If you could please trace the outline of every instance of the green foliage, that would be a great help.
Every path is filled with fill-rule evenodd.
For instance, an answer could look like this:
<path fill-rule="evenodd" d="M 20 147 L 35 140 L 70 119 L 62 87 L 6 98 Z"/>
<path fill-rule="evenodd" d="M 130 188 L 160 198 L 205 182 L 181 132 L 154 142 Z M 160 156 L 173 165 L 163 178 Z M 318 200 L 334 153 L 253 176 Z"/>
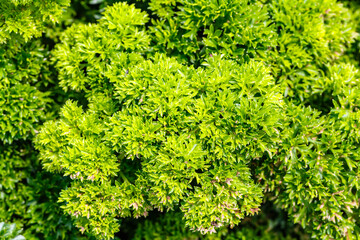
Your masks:
<path fill-rule="evenodd" d="M 262 214 L 256 217 L 248 218 L 244 219 L 240 226 L 230 229 L 222 227 L 217 233 L 213 234 L 202 235 L 198 232 L 193 232 L 183 227 L 184 223 L 180 213 L 169 212 L 156 217 L 150 216 L 150 219 L 147 219 L 140 223 L 137 228 L 133 240 L 158 240 L 163 239 L 170 240 L 183 239 L 196 240 L 200 239 L 209 240 L 219 240 L 223 239 L 228 240 L 248 240 L 246 239 L 263 240 L 289 240 L 296 239 L 291 236 L 295 231 L 294 226 L 282 226 L 285 227 L 292 227 L 287 229 L 281 227 L 280 224 L 274 221 L 267 216 L 263 215 Z M 287 231 L 289 233 L 284 234 L 276 228 Z M 306 235 L 302 235 L 303 239 L 305 239 Z"/>
<path fill-rule="evenodd" d="M 0 45 L 0 222 L 12 222 L 12 225 L 1 225 L 0 239 L 25 239 L 21 236 L 17 236 L 15 225 L 23 228 L 23 236 L 30 240 L 34 239 L 82 239 L 74 228 L 69 217 L 63 215 L 57 202 L 59 190 L 66 187 L 68 182 L 63 178 L 56 175 L 51 175 L 41 171 L 41 165 L 30 141 L 23 140 L 30 140 L 37 132 L 38 126 L 46 120 L 53 118 L 59 106 L 57 104 L 63 100 L 64 96 L 54 84 L 55 82 L 53 70 L 48 60 L 51 56 L 48 50 L 40 40 L 30 40 L 30 38 L 41 35 L 48 18 L 53 18 L 62 12 L 62 8 L 70 2 L 68 1 L 1 1 L 0 6 L 1 11 L 0 42 L 4 43 Z"/>
<path fill-rule="evenodd" d="M 42 70 L 45 65 L 43 62 L 46 58 L 48 54 L 44 49 L 40 47 L 38 42 L 34 42 L 26 45 L 13 56 L 11 51 L 7 51 L 7 49 L 0 50 L 0 66 L 1 64 L 0 76 L 0 140 L 6 143 L 10 143 L 15 140 L 23 139 L 27 139 L 36 132 L 36 128 L 40 123 L 48 118 L 47 114 L 44 114 L 44 110 L 48 108 L 51 101 L 49 97 L 49 93 L 43 93 L 38 89 L 49 84 L 48 78 L 49 74 Z"/>
<path fill-rule="evenodd" d="M 282 102 L 273 79 L 264 65 L 254 61 L 241 66 L 231 61 L 224 61 L 218 55 L 208 59 L 204 68 L 195 69 L 181 65 L 176 60 L 157 55 L 153 61 L 144 61 L 132 67 L 128 73 L 113 79 L 115 89 L 113 99 L 102 95 L 90 99 L 89 109 L 85 112 L 73 102 L 69 101 L 62 110 L 60 121 L 47 122 L 37 138 L 37 144 L 45 168 L 51 171 L 60 171 L 75 180 L 71 188 L 63 191 L 60 200 L 66 202 L 65 211 L 79 218 L 77 226 L 107 238 L 112 236 L 118 226 L 114 217 L 138 216 L 146 215 L 149 210 L 156 208 L 162 211 L 180 205 L 187 225 L 191 228 L 203 233 L 214 232 L 217 227 L 238 224 L 243 217 L 257 212 L 262 196 L 261 189 L 251 181 L 248 165 L 251 158 L 264 156 L 264 151 L 271 155 L 279 133 L 276 129 L 281 126 L 277 120 L 281 117 Z M 135 165 L 133 170 L 128 170 L 129 166 Z"/>
<path fill-rule="evenodd" d="M 333 0 L 217 0 L 152 0 L 148 1 L 74 0 L 67 10 L 68 0 L 47 1 L 12 0 L 0 2 L 0 177 L 0 222 L 13 223 L 22 228 L 25 239 L 112 239 L 120 228 L 133 228 L 124 239 L 276 239 L 309 238 L 297 230 L 300 225 L 313 239 L 356 239 L 360 236 L 359 201 L 359 145 L 360 129 L 359 48 L 360 12 L 356 1 L 343 1 L 344 5 Z M 11 239 L 18 234 L 15 226 L 1 223 L 0 233 Z M 288 217 L 278 212 L 270 214 L 272 207 L 284 209 Z M 132 220 L 149 214 L 148 220 Z M 33 136 L 39 157 L 31 142 Z M 80 230 L 74 229 L 69 216 Z M 295 224 L 285 223 L 287 218 Z M 40 132 L 38 127 L 45 122 Z"/>
<path fill-rule="evenodd" d="M 343 238 L 354 239 L 359 235 L 359 191 L 359 129 L 359 80 L 353 67 L 345 64 L 330 66 L 330 78 L 323 78 L 314 88 L 321 93 L 324 99 L 332 99 L 333 105 L 328 115 L 322 116 L 320 112 L 299 106 L 289 105 L 287 109 L 288 123 L 283 133 L 281 148 L 272 160 L 268 159 L 262 164 L 258 177 L 266 186 L 266 191 L 274 191 L 274 197 L 276 201 L 282 208 L 287 209 L 291 218 L 311 231 L 314 238 L 329 239 L 339 239 Z"/>
<path fill-rule="evenodd" d="M 154 51 L 161 51 L 177 57 L 186 63 L 197 63 L 210 54 L 215 53 L 222 53 L 241 62 L 264 55 L 268 48 L 274 47 L 274 29 L 270 26 L 271 22 L 268 15 L 267 7 L 260 1 L 239 0 L 233 1 L 224 0 L 218 1 L 207 0 L 193 1 L 188 0 L 172 1 L 165 1 L 151 0 L 148 8 L 158 15 L 159 19 L 153 20 L 149 31 L 154 35 L 153 41 Z"/>
<path fill-rule="evenodd" d="M 69 0 L 8 0 L 0 2 L 1 15 L 0 16 L 0 45 L 7 42 L 14 43 L 18 40 L 27 42 L 31 38 L 40 36 L 44 30 L 44 22 L 50 22 L 55 23 L 65 7 L 66 7 L 70 4 Z"/>
<path fill-rule="evenodd" d="M 43 239 L 77 239 L 77 233 L 71 223 L 70 218 L 63 215 L 57 202 L 59 190 L 65 188 L 68 182 L 58 176 L 53 176 L 44 172 L 38 172 L 41 168 L 39 161 L 34 151 L 27 142 L 18 142 L 8 145 L 0 144 L 0 221 L 12 221 L 24 229 L 23 234 L 28 240 Z"/>
<path fill-rule="evenodd" d="M 46 107 L 46 100 L 45 95 L 28 85 L 18 84 L 12 87 L 6 88 L 1 84 L 0 97 L 0 102 L 4 107 L 1 108 L 2 113 L 0 118 L 1 126 L 1 140 L 10 143 L 14 140 L 21 139 L 26 139 L 28 135 L 33 134 L 36 130 L 32 124 L 44 118 L 44 116 L 41 111 Z"/>
<path fill-rule="evenodd" d="M 310 86 L 322 76 L 324 63 L 332 62 L 341 56 L 356 36 L 354 32 L 354 23 L 348 10 L 333 0 L 313 1 L 291 0 L 276 0 L 267 2 L 246 0 L 228 1 L 213 1 L 209 0 L 199 1 L 192 1 L 184 0 L 167 2 L 152 0 L 149 4 L 149 9 L 159 17 L 153 21 L 149 29 L 153 36 L 153 45 L 154 51 L 160 51 L 176 57 L 183 62 L 197 65 L 207 56 L 214 53 L 222 53 L 227 57 L 242 62 L 247 61 L 251 58 L 260 59 L 273 66 L 272 71 L 278 82 L 282 84 L 285 96 L 289 96 L 301 102 L 310 96 L 306 87 Z"/>
<path fill-rule="evenodd" d="M 353 43 L 351 47 L 347 49 L 346 54 L 342 56 L 342 59 L 346 62 L 350 62 L 355 65 L 358 66 L 360 65 L 360 35 L 358 35 L 355 42 Z M 356 29 L 359 34 L 360 31 L 360 2 L 358 1 L 352 1 L 344 0 L 344 5 L 348 7 L 352 14 L 352 18 L 356 25 Z"/>
<path fill-rule="evenodd" d="M 9 224 L 4 222 L 0 222 L 0 235 L 1 239 L 6 240 L 25 240 L 25 239 L 22 235 L 18 235 L 21 233 L 21 230 L 17 229 L 16 224 Z"/>
<path fill-rule="evenodd" d="M 277 204 L 288 210 L 290 217 L 312 233 L 314 237 L 329 238 L 357 235 L 356 216 L 357 204 L 352 203 L 357 197 L 357 156 L 351 153 L 358 140 L 355 134 L 349 137 L 348 125 L 356 128 L 357 104 L 356 70 L 350 65 L 335 63 L 355 36 L 352 18 L 348 10 L 334 1 L 272 1 L 265 3 L 258 1 L 172 1 L 148 1 L 150 16 L 157 16 L 149 22 L 147 14 L 123 3 L 106 8 L 103 18 L 96 24 L 74 26 L 68 29 L 53 52 L 59 72 L 60 86 L 85 93 L 88 102 L 81 107 L 69 100 L 62 110 L 60 120 L 47 122 L 36 140 L 45 169 L 62 173 L 74 180 L 71 187 L 62 192 L 60 201 L 65 202 L 64 209 L 76 219 L 76 224 L 80 229 L 105 238 L 113 236 L 119 226 L 118 217 L 145 216 L 154 208 L 163 211 L 179 207 L 184 214 L 185 225 L 202 233 L 214 232 L 217 227 L 239 224 L 241 219 L 258 211 L 262 196 L 262 189 L 251 180 L 252 171 L 266 191 L 270 191 Z M 341 191 L 348 192 L 336 200 L 344 203 L 337 206 L 324 207 L 321 201 L 330 202 Z M 319 111 L 302 106 L 296 107 L 290 100 L 311 106 Z M 155 54 L 158 50 L 174 58 Z M 352 155 L 342 161 L 338 156 Z M 350 115 L 350 119 L 342 119 L 345 114 Z"/>
<path fill-rule="evenodd" d="M 57 67 L 63 70 L 59 72 L 59 83 L 64 89 L 83 90 L 90 89 L 95 91 L 100 90 L 105 91 L 101 88 L 108 88 L 108 79 L 107 75 L 114 69 L 120 69 L 125 66 L 130 62 L 142 60 L 141 56 L 135 53 L 128 55 L 124 55 L 124 52 L 143 51 L 148 47 L 150 39 L 143 29 L 145 24 L 148 20 L 147 15 L 134 7 L 122 3 L 118 3 L 104 12 L 104 16 L 97 25 L 75 25 L 67 30 L 65 35 L 60 39 L 67 44 L 58 44 L 54 52 Z"/>
<path fill-rule="evenodd" d="M 273 19 L 278 32 L 276 48 L 272 54 L 271 52 L 270 62 L 274 67 L 274 73 L 285 88 L 284 94 L 302 102 L 312 95 L 308 88 L 318 81 L 323 76 L 325 64 L 332 63 L 342 55 L 346 48 L 353 40 L 357 35 L 354 31 L 355 27 L 349 11 L 341 5 L 332 0 L 314 1 L 300 1 L 280 0 L 271 2 L 269 12 Z"/>
<path fill-rule="evenodd" d="M 265 183 L 267 191 L 274 191 L 276 201 L 282 208 L 287 209 L 291 218 L 312 233 L 313 237 L 322 239 L 341 238 L 347 236 L 351 239 L 358 234 L 359 229 L 356 225 L 358 214 L 358 195 L 357 191 L 358 185 L 356 174 L 358 164 L 356 156 L 349 156 L 349 150 L 354 148 L 353 141 L 342 143 L 347 139 L 337 138 L 342 132 L 329 126 L 323 119 L 318 117 L 319 113 L 306 109 L 302 111 L 297 107 L 291 108 L 290 123 L 296 128 L 288 128 L 287 138 L 283 137 L 284 141 L 283 147 L 274 160 L 262 164 L 267 170 L 259 172 L 259 178 Z M 348 170 L 351 165 L 351 171 Z"/>

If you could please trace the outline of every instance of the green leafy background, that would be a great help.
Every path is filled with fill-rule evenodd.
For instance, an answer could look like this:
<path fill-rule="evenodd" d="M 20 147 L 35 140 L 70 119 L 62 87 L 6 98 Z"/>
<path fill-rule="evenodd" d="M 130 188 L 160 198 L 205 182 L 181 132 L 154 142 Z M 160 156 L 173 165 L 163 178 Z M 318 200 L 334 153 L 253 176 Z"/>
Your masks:
<path fill-rule="evenodd" d="M 360 235 L 359 189 L 360 91 L 359 87 L 360 41 L 360 4 L 355 1 L 315 0 L 144 0 L 133 1 L 92 0 L 12 0 L 0 2 L 0 239 L 294 239 L 358 239 Z"/>

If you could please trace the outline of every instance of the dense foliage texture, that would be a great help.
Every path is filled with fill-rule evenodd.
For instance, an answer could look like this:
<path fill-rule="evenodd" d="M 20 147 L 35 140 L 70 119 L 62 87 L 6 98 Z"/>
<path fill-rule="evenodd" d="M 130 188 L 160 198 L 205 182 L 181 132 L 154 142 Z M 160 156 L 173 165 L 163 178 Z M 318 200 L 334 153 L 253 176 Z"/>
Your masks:
<path fill-rule="evenodd" d="M 25 240 L 25 238 L 21 235 L 20 234 L 21 230 L 17 229 L 16 224 L 8 224 L 4 222 L 0 222 L 0 235 L 1 239 L 8 240 Z"/>
<path fill-rule="evenodd" d="M 112 239 L 118 237 L 129 239 L 308 239 L 357 239 L 360 235 L 359 186 L 360 95 L 359 50 L 360 11 L 358 2 L 327 0 L 195 0 L 139 0 L 135 1 L 75 0 L 70 5 L 68 0 L 46 1 L 13 0 L 0 3 L 0 223 L 0 233 L 9 238 L 21 239 L 15 225 L 23 229 L 22 235 L 27 239 Z"/>
<path fill-rule="evenodd" d="M 279 134 L 276 129 L 280 124 L 276 122 L 281 115 L 281 95 L 277 92 L 276 87 L 266 68 L 259 63 L 253 62 L 240 66 L 233 62 L 220 59 L 217 55 L 207 62 L 208 67 L 196 70 L 179 64 L 175 60 L 157 55 L 153 61 L 145 61 L 131 68 L 131 72 L 114 80 L 114 94 L 119 106 L 104 95 L 94 96 L 86 113 L 70 100 L 63 109 L 60 121 L 47 123 L 37 139 L 45 169 L 62 171 L 75 180 L 73 186 L 62 193 L 61 200 L 68 202 L 66 210 L 81 217 L 85 230 L 89 224 L 93 230 L 104 230 L 104 218 L 111 223 L 116 215 L 129 216 L 132 209 L 134 216 L 146 215 L 149 210 L 156 208 L 162 211 L 180 204 L 190 227 L 204 233 L 213 232 L 217 226 L 237 224 L 246 214 L 254 214 L 258 209 L 262 197 L 261 188 L 252 182 L 247 164 L 251 158 L 263 156 L 265 149 L 271 153 L 271 149 Z M 135 180 L 129 181 L 126 175 L 132 165 L 135 160 L 138 170 L 130 175 Z M 110 224 L 109 231 L 117 230 Z M 262 132 L 257 131 L 258 127 L 264 129 Z M 94 193 L 102 195 L 95 198 Z M 91 219 L 88 224 L 86 218 Z"/>
<path fill-rule="evenodd" d="M 55 23 L 62 12 L 63 8 L 69 5 L 70 1 L 68 0 L 9 0 L 5 1 L 1 1 L 0 6 L 1 11 L 0 20 L 0 44 L 8 41 L 12 42 L 19 41 L 20 38 L 26 41 L 34 37 L 40 37 L 44 29 L 44 22 L 49 21 Z"/>
<path fill-rule="evenodd" d="M 40 125 L 46 120 L 51 119 L 57 115 L 58 103 L 64 97 L 56 86 L 54 76 L 56 76 L 48 60 L 51 56 L 49 50 L 40 39 L 32 40 L 30 39 L 41 35 L 47 24 L 55 21 L 70 1 L 1 1 L 0 6 L 1 11 L 0 22 L 0 116 L 0 222 L 4 223 L 1 229 L 0 239 L 24 239 L 16 235 L 15 224 L 23 229 L 22 235 L 27 239 L 79 239 L 80 234 L 74 228 L 69 217 L 62 214 L 61 210 L 57 202 L 59 191 L 67 185 L 67 180 L 61 176 L 53 175 L 43 172 L 41 164 L 31 141 Z"/>

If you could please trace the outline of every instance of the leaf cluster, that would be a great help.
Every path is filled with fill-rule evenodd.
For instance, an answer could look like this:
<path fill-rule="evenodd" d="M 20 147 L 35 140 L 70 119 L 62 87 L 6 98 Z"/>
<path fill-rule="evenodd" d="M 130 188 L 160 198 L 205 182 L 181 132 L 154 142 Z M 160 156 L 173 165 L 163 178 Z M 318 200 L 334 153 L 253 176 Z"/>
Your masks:
<path fill-rule="evenodd" d="M 219 56 L 214 56 L 204 63 L 204 68 L 196 69 L 179 64 L 176 60 L 159 55 L 152 60 L 144 61 L 132 67 L 128 73 L 110 80 L 114 86 L 113 98 L 103 95 L 91 96 L 89 107 L 86 112 L 71 101 L 67 102 L 62 111 L 60 120 L 46 123 L 36 141 L 45 168 L 51 171 L 59 171 L 75 180 L 72 187 L 63 191 L 60 200 L 66 202 L 65 210 L 80 219 L 81 227 L 103 237 L 111 237 L 116 230 L 115 216 L 140 216 L 155 208 L 161 211 L 179 206 L 185 214 L 186 223 L 191 228 L 204 233 L 213 232 L 220 226 L 238 224 L 240 219 L 247 215 L 252 215 L 258 210 L 262 195 L 260 187 L 253 184 L 247 165 L 252 157 L 261 157 L 266 151 L 270 156 L 279 133 L 276 128 L 280 125 L 277 121 L 281 116 L 282 102 L 273 79 L 264 65 L 254 61 L 241 66 L 231 61 L 224 60 Z M 125 173 L 130 161 L 137 161 L 131 182 Z"/>
<path fill-rule="evenodd" d="M 358 66 L 360 13 L 356 8 L 359 3 L 344 1 L 344 5 L 334 0 L 196 0 L 165 0 L 124 1 L 112 5 L 113 0 L 78 0 L 59 18 L 69 0 L 44 1 L 12 0 L 0 2 L 0 131 L 0 222 L 11 222 L 23 228 L 26 239 L 81 239 L 70 222 L 69 214 L 81 233 L 100 239 L 111 239 L 129 219 L 150 216 L 150 220 L 141 220 L 134 238 L 154 239 L 166 236 L 170 239 L 190 238 L 219 239 L 291 238 L 291 234 L 279 235 L 268 231 L 263 227 L 245 227 L 232 231 L 227 228 L 242 225 L 260 211 L 267 212 L 270 201 L 287 212 L 289 219 L 298 224 L 314 239 L 357 239 L 360 234 L 359 217 L 359 116 L 360 98 Z M 151 213 L 170 212 L 157 219 L 151 218 Z M 30 141 L 34 136 L 39 157 Z M 50 30 L 50 25 L 60 19 L 60 23 Z M 45 32 L 42 39 L 31 40 Z M 60 107 L 69 97 L 74 98 L 65 103 L 59 112 Z M 40 171 L 41 165 L 50 173 Z M 60 204 L 66 215 L 60 213 Z M 37 130 L 44 121 L 41 131 Z"/>
<path fill-rule="evenodd" d="M 17 229 L 16 224 L 9 224 L 4 222 L 0 222 L 0 235 L 1 239 L 8 240 L 25 240 L 25 239 L 22 235 L 18 235 L 21 233 L 21 230 Z"/>
<path fill-rule="evenodd" d="M 147 13 L 136 9 L 133 5 L 119 3 L 107 8 L 97 24 L 73 26 L 67 30 L 53 51 L 61 88 L 83 92 L 88 102 L 81 107 L 75 101 L 68 101 L 63 108 L 59 120 L 47 122 L 35 141 L 45 169 L 64 174 L 74 180 L 71 187 L 62 191 L 60 201 L 65 203 L 64 210 L 74 217 L 78 228 L 102 238 L 111 238 L 119 227 L 118 217 L 146 216 L 150 210 L 157 209 L 161 211 L 179 208 L 184 214 L 185 225 L 202 233 L 213 233 L 218 227 L 239 224 L 241 219 L 258 211 L 264 192 L 269 192 L 268 198 L 287 210 L 291 218 L 317 237 L 327 239 L 357 236 L 358 160 L 358 73 L 354 66 L 343 62 L 341 58 L 356 36 L 354 20 L 346 8 L 332 0 L 316 1 L 199 1 L 154 1 L 145 1 L 148 5 Z M 254 184 L 252 176 L 256 177 L 258 184 Z"/>
<path fill-rule="evenodd" d="M 50 22 L 55 23 L 62 12 L 63 8 L 68 6 L 71 2 L 68 0 L 46 0 L 48 1 L 40 0 L 9 0 L 5 1 L 1 1 L 0 4 L 1 13 L 0 18 L 0 45 L 9 42 L 12 44 L 18 41 L 27 43 L 31 38 L 40 36 L 44 30 L 44 22 Z"/>

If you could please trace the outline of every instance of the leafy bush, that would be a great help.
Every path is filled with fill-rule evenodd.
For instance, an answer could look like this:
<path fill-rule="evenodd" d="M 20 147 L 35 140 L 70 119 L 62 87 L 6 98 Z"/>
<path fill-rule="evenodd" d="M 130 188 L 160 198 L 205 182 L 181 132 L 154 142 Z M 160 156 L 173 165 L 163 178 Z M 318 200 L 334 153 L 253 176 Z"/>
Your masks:
<path fill-rule="evenodd" d="M 45 168 L 51 171 L 60 171 L 76 180 L 71 188 L 62 192 L 61 200 L 68 203 L 65 208 L 67 212 L 80 217 L 82 227 L 93 231 L 97 234 L 105 229 L 104 218 L 109 222 L 109 231 L 116 231 L 114 216 L 129 216 L 134 209 L 133 216 L 147 215 L 148 210 L 156 208 L 162 211 L 180 204 L 188 226 L 204 233 L 215 231 L 215 227 L 236 224 L 246 215 L 255 213 L 261 202 L 261 189 L 252 183 L 249 170 L 246 165 L 252 157 L 261 157 L 266 149 L 271 155 L 273 145 L 277 140 L 279 123 L 275 122 L 281 115 L 281 96 L 277 91 L 274 82 L 262 64 L 254 62 L 240 66 L 233 62 L 223 60 L 216 55 L 207 62 L 208 66 L 204 69 L 195 69 L 183 66 L 172 59 L 157 55 L 153 61 L 145 61 L 132 67 L 128 74 L 114 78 L 114 99 L 105 95 L 93 96 L 89 105 L 89 109 L 85 112 L 73 102 L 69 101 L 62 110 L 60 121 L 46 123 L 37 140 Z M 132 170 L 128 158 L 137 162 Z M 126 175 L 131 173 L 133 180 L 129 180 Z M 257 127 L 265 130 L 260 132 L 256 131 Z M 243 133 L 248 134 L 246 138 L 241 137 Z M 114 233 L 106 231 L 104 236 Z M 93 198 L 101 193 L 102 197 Z M 193 214 L 200 214 L 197 219 Z"/>
<path fill-rule="evenodd" d="M 359 66 L 360 62 L 360 36 L 358 35 L 355 42 L 353 43 L 351 47 L 347 49 L 346 53 L 342 57 L 345 63 L 346 62 L 350 62 L 354 65 Z M 360 31 L 360 3 L 357 1 L 352 1 L 344 0 L 344 5 L 348 7 L 352 14 L 351 13 L 354 22 L 356 23 L 356 30 L 359 34 Z"/>
<path fill-rule="evenodd" d="M 22 235 L 18 235 L 21 233 L 21 230 L 19 230 L 16 228 L 16 224 L 8 224 L 4 222 L 0 222 L 0 235 L 1 239 L 8 240 L 23 240 L 25 239 Z"/>
<path fill-rule="evenodd" d="M 181 59 L 185 64 L 190 63 L 199 64 L 207 55 L 215 53 L 221 53 L 240 62 L 247 61 L 252 58 L 264 61 L 272 66 L 272 71 L 276 79 L 284 88 L 284 95 L 292 97 L 302 102 L 313 94 L 306 89 L 323 76 L 324 63 L 334 62 L 341 55 L 356 36 L 354 29 L 354 23 L 348 10 L 341 5 L 332 0 L 315 1 L 287 0 L 276 0 L 267 2 L 247 0 L 227 1 L 213 1 L 209 0 L 195 1 L 184 0 L 173 1 L 171 5 L 159 4 L 163 1 L 152 0 L 149 4 L 149 9 L 154 9 L 153 5 L 159 8 L 153 12 L 158 15 L 158 19 L 152 21 L 150 31 L 154 36 L 153 40 L 154 50 L 163 52 Z M 160 14 L 160 10 L 169 14 Z"/>
<path fill-rule="evenodd" d="M 21 51 L 17 52 L 14 56 L 4 49 L 1 51 L 0 64 L 2 67 L 0 71 L 1 76 L 0 89 L 0 139 L 5 143 L 12 143 L 14 140 L 27 139 L 35 134 L 36 128 L 42 121 L 46 120 L 47 115 L 43 112 L 48 107 L 51 100 L 48 93 L 40 92 L 38 88 L 47 83 L 46 75 L 38 79 L 42 72 L 43 62 L 46 57 L 47 52 L 39 46 L 38 42 L 33 42 L 22 47 Z"/>
<path fill-rule="evenodd" d="M 23 228 L 26 239 L 80 239 L 80 232 L 98 239 L 113 239 L 121 227 L 138 226 L 125 238 L 146 239 L 199 239 L 275 239 L 308 238 L 303 232 L 287 230 L 267 231 L 268 221 L 252 215 L 268 213 L 270 203 L 285 211 L 291 221 L 300 225 L 309 236 L 316 239 L 356 239 L 360 235 L 359 220 L 359 79 L 358 66 L 360 13 L 355 2 L 344 1 L 344 5 L 333 0 L 310 1 L 290 0 L 221 0 L 123 1 L 103 0 L 91 1 L 75 0 L 67 11 L 61 10 L 69 1 L 13 1 L 0 4 L 5 13 L 0 18 L 4 22 L 0 27 L 0 114 L 0 176 L 1 206 L 0 221 L 12 222 Z M 73 231 L 69 214 L 80 231 Z M 54 28 L 50 24 L 58 19 L 60 23 Z M 150 220 L 133 220 L 146 215 Z M 41 165 L 49 172 L 41 172 Z M 32 139 L 39 154 L 33 149 Z M 60 204 L 66 214 L 60 213 Z"/>
<path fill-rule="evenodd" d="M 246 217 L 240 224 L 240 225 L 232 229 L 224 227 L 219 228 L 217 232 L 213 234 L 202 235 L 202 233 L 190 231 L 184 227 L 184 222 L 182 219 L 182 214 L 178 212 L 158 213 L 150 214 L 150 216 L 138 224 L 133 239 L 137 240 L 164 239 L 170 240 L 181 239 L 195 239 L 217 240 L 224 239 L 229 240 L 242 239 L 240 240 L 253 239 L 263 239 L 261 240 L 272 239 L 277 240 L 308 239 L 308 236 L 300 232 L 298 227 L 288 223 L 282 212 L 268 204 L 265 204 L 262 208 L 263 211 L 258 216 Z"/>
<path fill-rule="evenodd" d="M 44 172 L 40 172 L 41 166 L 34 151 L 28 143 L 19 141 L 10 145 L 6 145 L 0 144 L 0 214 L 1 221 L 11 221 L 24 228 L 23 235 L 28 239 L 80 239 L 79 236 L 72 225 L 69 217 L 63 215 L 57 201 L 60 189 L 65 188 L 68 182 L 61 177 L 53 176 Z"/>
<path fill-rule="evenodd" d="M 6 1 L 1 1 L 0 6 L 1 11 L 0 20 L 1 24 L 0 29 L 0 44 L 10 41 L 10 43 L 16 43 L 16 40 L 22 40 L 27 41 L 34 37 L 40 37 L 44 29 L 44 22 L 48 21 L 55 23 L 61 13 L 63 8 L 69 5 L 70 1 L 68 0 L 46 0 L 48 1 L 40 0 L 10 0 Z"/>
<path fill-rule="evenodd" d="M 65 97 L 55 83 L 53 68 L 48 60 L 51 56 L 47 46 L 39 39 L 31 41 L 32 37 L 40 36 L 49 20 L 55 20 L 69 1 L 2 1 L 0 4 L 1 14 L 0 39 L 0 89 L 0 207 L 0 222 L 12 222 L 12 225 L 2 225 L 1 239 L 25 239 L 20 237 L 16 237 L 15 225 L 23 228 L 23 236 L 27 239 L 81 239 L 80 234 L 74 228 L 69 217 L 63 215 L 57 201 L 60 189 L 65 188 L 68 182 L 65 178 L 43 172 L 37 154 L 30 141 L 38 131 L 38 127 L 46 120 L 52 119 L 56 115 L 59 104 Z"/>

